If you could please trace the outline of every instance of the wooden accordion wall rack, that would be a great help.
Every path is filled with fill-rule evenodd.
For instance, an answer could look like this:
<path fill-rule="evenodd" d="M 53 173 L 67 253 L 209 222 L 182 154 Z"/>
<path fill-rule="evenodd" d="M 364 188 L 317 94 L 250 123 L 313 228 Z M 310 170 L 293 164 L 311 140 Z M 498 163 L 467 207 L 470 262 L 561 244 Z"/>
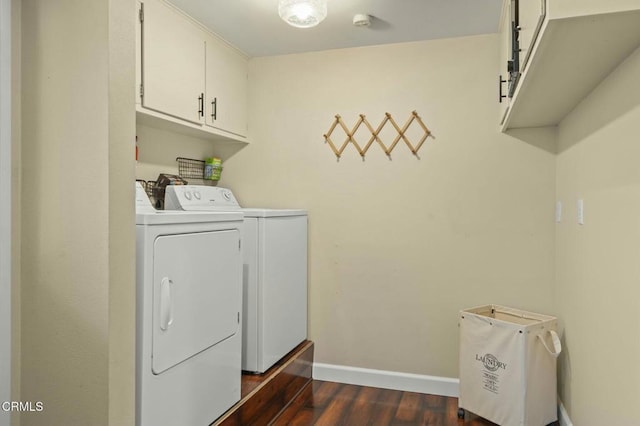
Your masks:
<path fill-rule="evenodd" d="M 343 121 L 340 115 L 336 115 L 334 121 L 327 134 L 323 135 L 326 143 L 328 143 L 338 160 L 349 143 L 353 144 L 363 159 L 371 146 L 375 141 L 382 148 L 386 155 L 390 157 L 393 150 L 402 139 L 413 154 L 417 156 L 418 151 L 429 136 L 433 137 L 430 130 L 426 126 L 416 111 L 413 111 L 403 127 L 400 128 L 389 112 L 385 113 L 385 116 L 379 126 L 375 130 L 364 115 L 360 113 L 359 118 L 353 128 L 349 130 Z M 379 135 L 387 123 L 390 123 L 398 133 L 392 143 L 388 146 L 380 139 Z M 424 133 L 415 146 L 409 140 L 405 134 L 414 121 L 421 127 Z M 371 133 L 371 137 L 365 145 L 361 147 L 353 137 L 359 128 L 363 123 Z M 339 125 L 347 137 L 339 148 L 336 147 L 331 138 L 334 131 Z"/>

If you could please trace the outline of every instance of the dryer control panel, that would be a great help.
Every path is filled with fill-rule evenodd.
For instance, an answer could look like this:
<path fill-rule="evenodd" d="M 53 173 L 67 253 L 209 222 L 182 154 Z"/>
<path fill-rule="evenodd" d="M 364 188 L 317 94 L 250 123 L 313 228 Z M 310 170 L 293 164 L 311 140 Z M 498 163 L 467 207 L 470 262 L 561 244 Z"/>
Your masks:
<path fill-rule="evenodd" d="M 165 210 L 175 210 L 196 211 L 200 210 L 213 211 L 227 211 L 240 210 L 240 206 L 233 194 L 229 189 L 217 187 L 200 185 L 171 185 L 166 187 L 165 194 Z"/>

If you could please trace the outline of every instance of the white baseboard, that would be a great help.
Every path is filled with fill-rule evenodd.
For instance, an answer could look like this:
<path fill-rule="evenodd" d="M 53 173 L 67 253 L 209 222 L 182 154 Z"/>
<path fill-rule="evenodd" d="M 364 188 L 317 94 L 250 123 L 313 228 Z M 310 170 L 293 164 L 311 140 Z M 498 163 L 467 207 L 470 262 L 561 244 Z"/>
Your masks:
<path fill-rule="evenodd" d="M 559 398 L 558 400 L 558 415 L 559 425 L 562 426 L 573 426 L 573 424 L 561 400 Z"/>
<path fill-rule="evenodd" d="M 395 390 L 414 392 L 453 397 L 459 397 L 459 379 L 453 378 L 388 371 L 319 363 L 313 363 L 313 379 L 333 382 Z M 561 400 L 558 398 L 558 418 L 560 426 L 574 426 Z"/>
<path fill-rule="evenodd" d="M 458 397 L 459 393 L 459 380 L 455 378 L 422 375 L 380 370 L 335 365 L 319 363 L 314 363 L 313 368 L 313 379 L 319 380 L 396 390 L 423 393 L 453 397 Z"/>

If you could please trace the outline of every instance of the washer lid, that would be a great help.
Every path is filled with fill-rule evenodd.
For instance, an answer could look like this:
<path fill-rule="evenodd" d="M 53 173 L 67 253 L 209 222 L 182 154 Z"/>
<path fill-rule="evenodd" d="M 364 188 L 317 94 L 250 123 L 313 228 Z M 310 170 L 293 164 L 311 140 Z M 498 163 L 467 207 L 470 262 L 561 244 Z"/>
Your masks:
<path fill-rule="evenodd" d="M 303 209 L 275 209 L 253 208 L 244 208 L 240 210 L 244 213 L 244 217 L 274 217 L 297 216 L 307 216 L 307 211 Z"/>
<path fill-rule="evenodd" d="M 150 213 L 136 213 L 136 225 L 161 225 L 172 224 L 195 223 L 226 222 L 243 222 L 243 214 L 240 212 L 207 212 L 165 211 L 160 210 Z"/>

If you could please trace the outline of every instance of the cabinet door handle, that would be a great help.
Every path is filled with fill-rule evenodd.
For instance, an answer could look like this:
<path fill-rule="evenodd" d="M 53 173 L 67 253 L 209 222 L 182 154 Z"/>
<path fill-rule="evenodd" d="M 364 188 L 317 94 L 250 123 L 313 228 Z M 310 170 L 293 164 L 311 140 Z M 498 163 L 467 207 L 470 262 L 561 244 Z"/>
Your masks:
<path fill-rule="evenodd" d="M 216 120 L 217 118 L 217 98 L 214 98 L 212 102 L 211 101 L 212 107 L 212 112 L 211 116 L 213 120 Z"/>
<path fill-rule="evenodd" d="M 201 93 L 200 97 L 198 98 L 199 102 L 199 108 L 198 112 L 200 117 L 203 117 L 204 115 L 204 93 Z"/>
<path fill-rule="evenodd" d="M 502 84 L 506 83 L 507 81 L 502 78 L 502 75 L 499 75 L 499 103 L 501 103 L 503 99 L 507 97 L 507 95 L 503 94 L 502 89 Z"/>

